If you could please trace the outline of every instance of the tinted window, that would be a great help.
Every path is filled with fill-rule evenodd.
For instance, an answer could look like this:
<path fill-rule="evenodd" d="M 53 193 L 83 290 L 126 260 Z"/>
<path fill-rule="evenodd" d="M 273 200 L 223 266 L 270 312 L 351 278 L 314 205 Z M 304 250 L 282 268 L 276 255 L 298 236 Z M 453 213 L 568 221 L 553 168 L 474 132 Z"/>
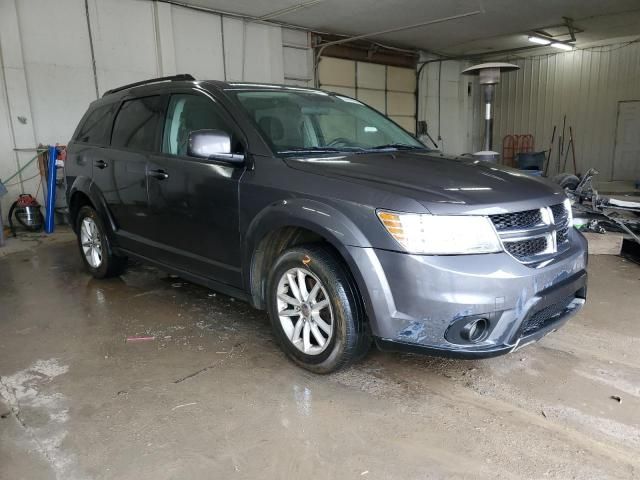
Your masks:
<path fill-rule="evenodd" d="M 113 117 L 117 104 L 113 104 L 102 106 L 95 109 L 88 114 L 82 124 L 74 141 L 100 145 L 108 145 Z"/>
<path fill-rule="evenodd" d="M 178 94 L 171 96 L 164 128 L 163 152 L 178 155 L 187 155 L 188 138 L 190 133 L 197 130 L 210 129 L 224 131 L 231 136 L 232 152 L 237 153 L 242 150 L 233 129 L 223 115 L 219 107 L 211 100 L 203 96 L 187 94 Z"/>
<path fill-rule="evenodd" d="M 160 95 L 131 100 L 124 102 L 116 118 L 112 136 L 112 146 L 129 148 L 147 151 L 155 151 L 157 130 L 162 118 L 162 103 Z"/>

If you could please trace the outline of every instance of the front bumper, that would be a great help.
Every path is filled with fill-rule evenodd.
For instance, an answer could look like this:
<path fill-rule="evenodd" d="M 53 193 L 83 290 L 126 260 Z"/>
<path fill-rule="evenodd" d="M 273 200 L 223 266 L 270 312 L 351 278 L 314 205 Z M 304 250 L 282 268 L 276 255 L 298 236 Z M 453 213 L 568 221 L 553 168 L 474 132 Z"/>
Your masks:
<path fill-rule="evenodd" d="M 413 255 L 369 248 L 351 248 L 350 252 L 358 268 L 357 280 L 364 298 L 372 332 L 379 347 L 384 350 L 398 350 L 461 358 L 485 358 L 503 354 L 535 341 L 561 326 L 583 306 L 586 296 L 587 272 L 586 239 L 574 229 L 570 234 L 570 248 L 549 262 L 535 268 L 524 265 L 505 253 L 458 256 L 435 256 Z M 462 339 L 457 333 L 459 326 L 479 318 L 485 319 L 488 324 L 487 332 L 479 341 L 473 342 Z"/>

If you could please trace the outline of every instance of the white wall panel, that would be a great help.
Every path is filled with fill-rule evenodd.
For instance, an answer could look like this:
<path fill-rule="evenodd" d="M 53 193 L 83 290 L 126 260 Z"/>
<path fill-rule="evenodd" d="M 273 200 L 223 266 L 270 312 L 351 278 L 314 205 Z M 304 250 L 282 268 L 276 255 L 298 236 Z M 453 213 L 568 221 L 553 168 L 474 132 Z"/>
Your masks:
<path fill-rule="evenodd" d="M 89 8 L 100 94 L 111 88 L 159 75 L 154 10 L 153 2 L 125 0 L 91 0 L 89 4 Z"/>
<path fill-rule="evenodd" d="M 475 151 L 472 141 L 474 119 L 473 112 L 473 97 L 468 96 L 467 89 L 468 77 L 461 76 L 460 72 L 469 65 L 459 61 L 444 61 L 440 67 L 438 61 L 426 65 L 422 72 L 420 82 L 420 96 L 418 119 L 427 122 L 428 131 L 444 153 L 458 155 Z"/>
<path fill-rule="evenodd" d="M 594 166 L 600 173 L 600 180 L 611 180 L 615 140 L 616 118 L 619 101 L 640 100 L 640 43 L 627 46 L 613 45 L 546 56 L 531 57 L 514 61 L 522 70 L 505 75 L 496 92 L 496 120 L 494 130 L 494 145 L 500 150 L 504 135 L 529 133 L 535 136 L 535 145 L 537 150 L 547 149 L 555 124 L 561 132 L 563 116 L 567 115 L 567 126 L 572 125 L 575 137 L 578 169 L 582 171 Z M 554 161 L 558 154 L 554 152 Z"/>
<path fill-rule="evenodd" d="M 253 23 L 245 23 L 244 62 L 244 80 L 249 80 L 259 82 L 284 83 L 284 75 L 282 45 L 282 32 L 280 27 Z"/>
<path fill-rule="evenodd" d="M 303 86 L 313 86 L 313 50 L 310 46 L 310 36 L 309 32 L 283 27 L 282 30 L 284 84 Z"/>
<path fill-rule="evenodd" d="M 245 36 L 245 21 L 235 18 L 223 17 L 224 48 L 226 71 L 227 81 L 244 81 L 244 62 Z"/>
<path fill-rule="evenodd" d="M 0 155 L 3 155 L 0 159 L 0 179 L 6 179 L 15 172 L 17 168 L 16 157 L 13 151 L 13 141 L 11 129 L 10 116 L 9 108 L 7 102 L 6 92 L 3 75 L 0 75 Z M 18 186 L 12 188 L 7 186 L 9 194 L 0 198 L 0 202 L 2 206 L 2 215 L 6 218 L 10 204 L 15 200 L 15 196 L 19 193 Z"/>
<path fill-rule="evenodd" d="M 36 138 L 43 143 L 67 142 L 71 133 L 68 125 L 77 123 L 86 109 L 88 103 L 95 100 L 96 96 L 86 24 L 84 5 L 83 0 L 62 0 L 55 2 L 44 0 L 27 0 L 17 2 L 20 33 L 24 63 Z M 64 29 L 64 34 L 56 34 L 53 40 L 51 31 L 43 27 L 42 18 L 55 25 L 76 24 L 79 28 Z"/>
<path fill-rule="evenodd" d="M 172 6 L 172 25 L 176 71 L 180 73 L 189 73 L 200 79 L 225 80 L 225 69 L 223 55 L 223 44 L 221 19 L 219 15 L 208 14 L 184 8 Z"/>
<path fill-rule="evenodd" d="M 283 67 L 285 84 L 297 81 L 299 85 L 304 85 L 311 86 L 311 82 L 313 78 L 312 71 L 312 67 L 311 63 L 312 59 L 311 49 L 292 47 L 285 47 L 283 49 Z"/>
<path fill-rule="evenodd" d="M 197 78 L 280 83 L 313 84 L 312 58 L 308 32 L 249 22 L 237 19 L 146 0 L 88 0 L 89 26 L 84 0 L 0 0 L 0 66 L 3 76 L 0 85 L 0 178 L 6 178 L 33 156 L 33 152 L 14 152 L 14 148 L 33 148 L 39 143 L 66 143 L 90 102 L 96 98 L 96 81 L 100 95 L 111 88 L 148 78 L 185 72 L 194 74 Z M 3 201 L 4 206 L 20 190 L 34 192 L 38 184 L 36 180 L 15 187 Z M 93 43 L 97 77 L 93 72 L 90 37 Z M 35 174 L 35 168 L 25 172 L 24 178 Z"/>

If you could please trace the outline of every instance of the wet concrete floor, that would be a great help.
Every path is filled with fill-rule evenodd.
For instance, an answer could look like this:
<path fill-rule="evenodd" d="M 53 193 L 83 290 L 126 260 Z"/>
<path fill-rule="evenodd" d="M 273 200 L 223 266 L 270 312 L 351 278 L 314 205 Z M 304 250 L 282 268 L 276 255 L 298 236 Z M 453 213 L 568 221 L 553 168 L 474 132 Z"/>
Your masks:
<path fill-rule="evenodd" d="M 589 301 L 585 309 L 560 331 L 514 354 L 483 361 L 449 360 L 373 351 L 358 365 L 330 376 L 317 376 L 301 370 L 286 359 L 273 342 L 266 315 L 246 305 L 141 264 L 132 265 L 123 277 L 99 282 L 84 273 L 75 245 L 70 239 L 42 244 L 0 258 L 0 479 L 350 479 L 527 478 L 579 479 L 640 478 L 640 267 L 616 257 L 591 257 Z M 132 336 L 155 338 L 147 341 L 126 342 Z"/>

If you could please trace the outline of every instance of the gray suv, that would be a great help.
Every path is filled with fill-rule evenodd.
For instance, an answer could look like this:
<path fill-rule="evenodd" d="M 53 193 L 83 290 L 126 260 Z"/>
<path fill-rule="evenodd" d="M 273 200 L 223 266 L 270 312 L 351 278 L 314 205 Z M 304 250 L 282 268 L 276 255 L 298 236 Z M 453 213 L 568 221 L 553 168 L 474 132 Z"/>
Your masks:
<path fill-rule="evenodd" d="M 488 357 L 510 352 L 558 328 L 584 304 L 586 293 L 586 241 L 572 226 L 571 206 L 561 188 L 522 172 L 467 158 L 454 158 L 430 149 L 389 119 L 354 98 L 324 91 L 287 86 L 195 80 L 187 74 L 145 81 L 112 90 L 90 105 L 67 148 L 68 201 L 83 262 L 97 279 L 122 273 L 128 256 L 151 262 L 184 278 L 241 299 L 268 312 L 276 339 L 290 358 L 303 367 L 318 373 L 330 372 L 362 357 L 373 342 L 383 350 L 407 351 L 463 358 Z"/>

